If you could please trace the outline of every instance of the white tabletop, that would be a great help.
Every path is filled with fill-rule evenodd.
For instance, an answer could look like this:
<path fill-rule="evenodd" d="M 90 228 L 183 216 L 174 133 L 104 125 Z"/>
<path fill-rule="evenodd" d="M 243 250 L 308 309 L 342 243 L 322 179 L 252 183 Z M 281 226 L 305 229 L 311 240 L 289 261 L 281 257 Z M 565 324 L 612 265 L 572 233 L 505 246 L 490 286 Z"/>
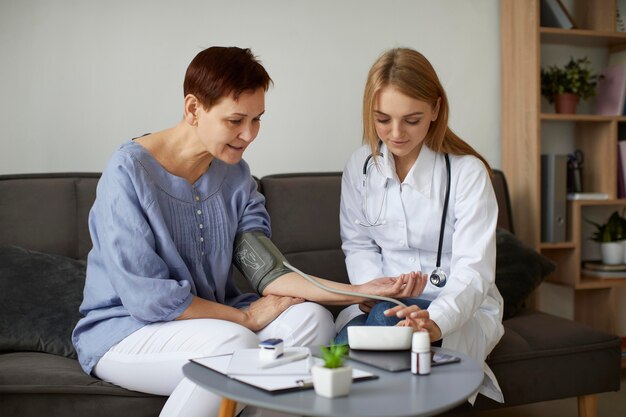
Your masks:
<path fill-rule="evenodd" d="M 483 380 L 483 370 L 477 362 L 464 354 L 435 347 L 442 352 L 462 357 L 461 362 L 433 367 L 430 375 L 424 376 L 414 375 L 408 371 L 400 372 L 390 372 L 352 361 L 348 361 L 353 367 L 376 373 L 378 379 L 353 383 L 349 396 L 330 399 L 319 396 L 311 389 L 274 395 L 231 379 L 226 376 L 195 363 L 188 363 L 183 368 L 184 375 L 196 383 L 217 394 L 242 403 L 283 412 L 309 416 L 332 417 L 408 417 L 435 415 L 461 404 L 478 389 Z"/>

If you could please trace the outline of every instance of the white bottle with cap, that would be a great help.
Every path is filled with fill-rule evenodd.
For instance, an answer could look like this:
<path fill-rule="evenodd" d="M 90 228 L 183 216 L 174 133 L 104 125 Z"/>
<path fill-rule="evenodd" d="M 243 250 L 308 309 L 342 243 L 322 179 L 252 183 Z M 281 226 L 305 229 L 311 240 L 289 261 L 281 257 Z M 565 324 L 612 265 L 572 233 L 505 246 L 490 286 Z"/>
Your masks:
<path fill-rule="evenodd" d="M 431 368 L 431 348 L 429 334 L 425 331 L 414 332 L 412 338 L 411 367 L 411 371 L 413 374 L 426 375 L 430 374 Z"/>

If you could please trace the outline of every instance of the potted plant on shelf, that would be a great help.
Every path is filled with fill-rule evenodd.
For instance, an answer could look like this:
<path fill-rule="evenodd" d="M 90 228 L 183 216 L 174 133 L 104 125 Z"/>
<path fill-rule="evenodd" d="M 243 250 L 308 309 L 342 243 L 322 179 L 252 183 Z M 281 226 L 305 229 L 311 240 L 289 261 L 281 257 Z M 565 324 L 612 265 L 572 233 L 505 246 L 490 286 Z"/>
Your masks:
<path fill-rule="evenodd" d="M 599 243 L 602 257 L 602 262 L 608 265 L 612 265 L 625 263 L 626 249 L 625 251 L 626 227 L 626 219 L 620 215 L 616 210 L 610 216 L 606 223 L 600 224 L 586 219 L 586 221 L 595 226 L 596 230 L 590 239 Z"/>
<path fill-rule="evenodd" d="M 571 114 L 576 113 L 576 108 L 578 103 L 581 98 L 585 100 L 595 95 L 597 83 L 602 76 L 598 74 L 594 74 L 589 68 L 590 61 L 587 57 L 575 59 L 571 57 L 569 62 L 563 67 L 553 65 L 541 69 L 541 93 L 550 103 L 554 103 L 556 112 Z"/>
<path fill-rule="evenodd" d="M 323 363 L 323 365 L 314 365 L 311 369 L 313 384 L 316 394 L 329 398 L 347 395 L 350 391 L 352 380 L 352 368 L 344 364 L 344 358 L 348 350 L 348 346 L 344 344 L 339 345 L 332 343 L 327 347 L 321 347 Z"/>

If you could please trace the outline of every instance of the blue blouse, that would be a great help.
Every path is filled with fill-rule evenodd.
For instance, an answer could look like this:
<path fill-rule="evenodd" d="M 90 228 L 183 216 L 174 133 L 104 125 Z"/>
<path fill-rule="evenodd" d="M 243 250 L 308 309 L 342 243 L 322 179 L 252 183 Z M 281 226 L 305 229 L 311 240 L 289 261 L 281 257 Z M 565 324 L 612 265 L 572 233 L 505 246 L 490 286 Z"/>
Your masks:
<path fill-rule="evenodd" d="M 245 307 L 258 298 L 256 294 L 241 294 L 232 280 L 232 255 L 235 236 L 242 231 L 259 230 L 270 236 L 270 221 L 264 205 L 264 198 L 258 191 L 245 161 L 230 165 L 214 159 L 206 172 L 192 185 L 185 180 L 166 171 L 144 147 L 132 141 L 120 146 L 107 165 L 97 186 L 97 196 L 89 216 L 89 226 L 93 247 L 88 256 L 87 275 L 80 312 L 84 315 L 75 328 L 72 337 L 82 368 L 89 374 L 98 361 L 111 347 L 146 324 L 174 320 L 191 304 L 192 295 L 238 308 Z"/>

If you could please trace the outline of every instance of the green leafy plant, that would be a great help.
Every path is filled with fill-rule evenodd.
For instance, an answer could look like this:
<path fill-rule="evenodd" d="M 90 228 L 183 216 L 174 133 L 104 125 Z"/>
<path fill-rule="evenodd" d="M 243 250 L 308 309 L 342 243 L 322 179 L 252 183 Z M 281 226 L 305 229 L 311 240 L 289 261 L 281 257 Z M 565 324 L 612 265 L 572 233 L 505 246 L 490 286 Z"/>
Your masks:
<path fill-rule="evenodd" d="M 344 362 L 344 358 L 348 351 L 348 344 L 337 344 L 331 343 L 328 347 L 324 346 L 321 347 L 322 355 L 324 362 L 324 367 L 332 369 L 342 367 Z"/>
<path fill-rule="evenodd" d="M 556 94 L 571 93 L 577 95 L 583 99 L 587 99 L 595 95 L 597 83 L 602 78 L 602 75 L 592 73 L 588 66 L 591 63 L 587 57 L 576 59 L 570 56 L 570 61 L 563 67 L 553 65 L 541 69 L 541 93 L 550 103 L 554 103 L 554 98 Z"/>
<path fill-rule="evenodd" d="M 595 226 L 596 230 L 590 239 L 599 243 L 605 243 L 618 241 L 626 239 L 626 219 L 620 215 L 616 210 L 611 215 L 606 223 L 600 224 L 587 219 L 584 220 Z"/>

